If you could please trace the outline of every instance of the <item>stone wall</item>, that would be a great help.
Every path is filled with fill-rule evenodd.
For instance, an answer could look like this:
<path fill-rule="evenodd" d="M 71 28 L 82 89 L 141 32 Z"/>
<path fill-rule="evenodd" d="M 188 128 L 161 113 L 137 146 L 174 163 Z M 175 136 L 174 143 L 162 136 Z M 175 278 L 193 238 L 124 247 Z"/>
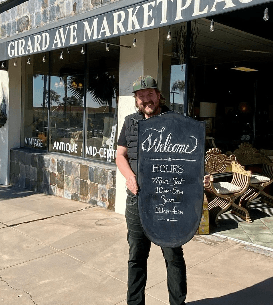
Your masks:
<path fill-rule="evenodd" d="M 24 148 L 12 149 L 10 153 L 10 183 L 21 188 L 25 188 L 37 192 L 53 195 L 96 205 L 112 210 L 115 208 L 115 197 L 116 191 L 115 186 L 116 172 L 116 168 L 115 164 L 97 162 L 61 155 L 39 151 L 35 151 Z"/>
<path fill-rule="evenodd" d="M 0 14 L 0 39 L 13 36 L 19 33 L 38 28 L 53 22 L 89 11 L 99 6 L 114 2 L 119 0 L 29 0 Z"/>

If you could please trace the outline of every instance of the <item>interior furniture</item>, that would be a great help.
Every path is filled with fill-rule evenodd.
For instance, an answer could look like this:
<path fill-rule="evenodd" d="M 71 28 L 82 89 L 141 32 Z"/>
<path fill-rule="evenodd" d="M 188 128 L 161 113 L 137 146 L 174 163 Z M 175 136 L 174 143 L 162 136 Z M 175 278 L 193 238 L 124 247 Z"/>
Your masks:
<path fill-rule="evenodd" d="M 252 173 L 249 186 L 246 192 L 240 197 L 239 202 L 239 206 L 244 208 L 248 207 L 250 202 L 259 196 L 261 196 L 262 201 L 263 201 L 269 205 L 273 206 L 273 196 L 263 190 L 273 182 L 273 163 L 270 158 L 261 151 L 254 148 L 251 144 L 247 143 L 242 143 L 239 148 L 234 151 L 234 155 L 236 156 L 236 160 L 247 168 L 252 169 Z"/>
<path fill-rule="evenodd" d="M 265 155 L 269 158 L 270 158 L 271 162 L 273 162 L 273 150 L 263 149 L 261 149 L 260 152 Z"/>
<path fill-rule="evenodd" d="M 208 201 L 209 217 L 211 224 L 218 226 L 219 222 L 218 219 L 220 215 L 230 209 L 236 209 L 235 213 L 244 216 L 247 221 L 251 221 L 248 211 L 243 207 L 241 207 L 235 203 L 235 200 L 243 194 L 248 188 L 250 180 L 251 172 L 245 170 L 243 166 L 239 164 L 234 155 L 228 156 L 222 153 L 220 149 L 216 148 L 212 148 L 206 152 L 205 161 L 205 171 L 211 175 L 216 179 L 220 177 L 220 180 L 210 181 L 209 185 L 205 187 L 205 191 Z M 219 174 L 216 177 L 215 174 Z"/>
<path fill-rule="evenodd" d="M 206 124 L 206 133 L 209 134 L 213 132 L 214 126 L 214 119 L 216 116 L 216 110 L 217 104 L 212 102 L 200 102 L 200 119 L 205 120 Z"/>
<path fill-rule="evenodd" d="M 211 149 L 209 148 L 214 148 L 218 147 L 216 146 L 214 137 L 208 136 L 206 136 L 206 143 L 205 141 L 206 150 Z"/>

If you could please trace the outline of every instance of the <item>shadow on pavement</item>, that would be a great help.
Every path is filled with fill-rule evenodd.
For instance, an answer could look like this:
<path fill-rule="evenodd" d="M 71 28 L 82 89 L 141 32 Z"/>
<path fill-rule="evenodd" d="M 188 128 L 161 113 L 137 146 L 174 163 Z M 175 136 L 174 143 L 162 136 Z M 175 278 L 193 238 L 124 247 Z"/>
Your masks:
<path fill-rule="evenodd" d="M 273 278 L 269 278 L 269 279 L 242 290 L 230 294 L 215 298 L 204 299 L 187 303 L 193 305 L 272 305 L 273 299 Z"/>
<path fill-rule="evenodd" d="M 210 234 L 217 233 L 223 231 L 235 229 L 239 228 L 238 227 L 238 222 L 233 219 L 220 219 L 219 222 L 218 226 L 212 225 L 210 223 Z"/>
<path fill-rule="evenodd" d="M 253 208 L 249 210 L 250 215 L 253 221 L 272 216 L 272 214 L 267 213 L 261 210 L 262 209 L 255 208 Z M 270 207 L 268 207 L 268 210 L 270 210 Z"/>
<path fill-rule="evenodd" d="M 0 185 L 0 201 L 2 200 L 16 198 L 20 198 L 29 196 L 35 194 L 35 192 L 24 189 L 15 188 L 11 186 L 4 186 Z"/>

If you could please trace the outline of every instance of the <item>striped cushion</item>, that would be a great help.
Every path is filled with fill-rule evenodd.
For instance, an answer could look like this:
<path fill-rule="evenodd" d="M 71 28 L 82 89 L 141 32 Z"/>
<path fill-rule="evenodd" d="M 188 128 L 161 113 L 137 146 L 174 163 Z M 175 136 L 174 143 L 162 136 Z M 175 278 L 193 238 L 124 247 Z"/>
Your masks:
<path fill-rule="evenodd" d="M 222 194 L 229 194 L 240 191 L 241 189 L 240 187 L 235 185 L 228 182 L 217 182 L 219 183 L 214 183 L 214 188 L 216 189 L 217 193 Z"/>
<path fill-rule="evenodd" d="M 250 179 L 250 183 L 262 183 L 270 181 L 270 178 L 268 177 L 257 174 L 252 174 Z"/>

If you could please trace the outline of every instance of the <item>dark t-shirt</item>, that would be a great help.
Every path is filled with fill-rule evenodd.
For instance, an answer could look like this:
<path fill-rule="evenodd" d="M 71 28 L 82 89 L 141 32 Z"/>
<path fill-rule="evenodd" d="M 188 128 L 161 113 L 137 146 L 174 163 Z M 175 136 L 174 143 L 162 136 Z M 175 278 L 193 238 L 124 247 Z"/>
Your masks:
<path fill-rule="evenodd" d="M 134 173 L 137 174 L 137 137 L 138 139 L 137 125 L 138 121 L 144 119 L 144 114 L 138 112 L 129 115 L 125 118 L 123 126 L 116 145 L 120 146 L 127 147 L 128 161 Z M 164 106 L 161 107 L 161 114 L 169 111 L 168 107 L 164 105 Z"/>
<path fill-rule="evenodd" d="M 124 121 L 123 126 L 120 133 L 117 143 L 118 147 L 119 146 L 127 147 L 128 143 L 127 145 L 126 135 L 125 130 L 126 132 L 126 121 Z"/>
<path fill-rule="evenodd" d="M 120 133 L 119 138 L 117 142 L 117 145 L 120 146 L 127 147 L 126 134 L 125 136 L 126 125 L 124 120 L 123 126 Z M 164 113 L 169 111 L 169 108 L 168 107 L 164 105 L 161 110 L 161 113 Z M 143 120 L 145 118 L 143 114 L 137 113 L 134 114 L 140 114 L 138 115 L 142 117 Z"/>

